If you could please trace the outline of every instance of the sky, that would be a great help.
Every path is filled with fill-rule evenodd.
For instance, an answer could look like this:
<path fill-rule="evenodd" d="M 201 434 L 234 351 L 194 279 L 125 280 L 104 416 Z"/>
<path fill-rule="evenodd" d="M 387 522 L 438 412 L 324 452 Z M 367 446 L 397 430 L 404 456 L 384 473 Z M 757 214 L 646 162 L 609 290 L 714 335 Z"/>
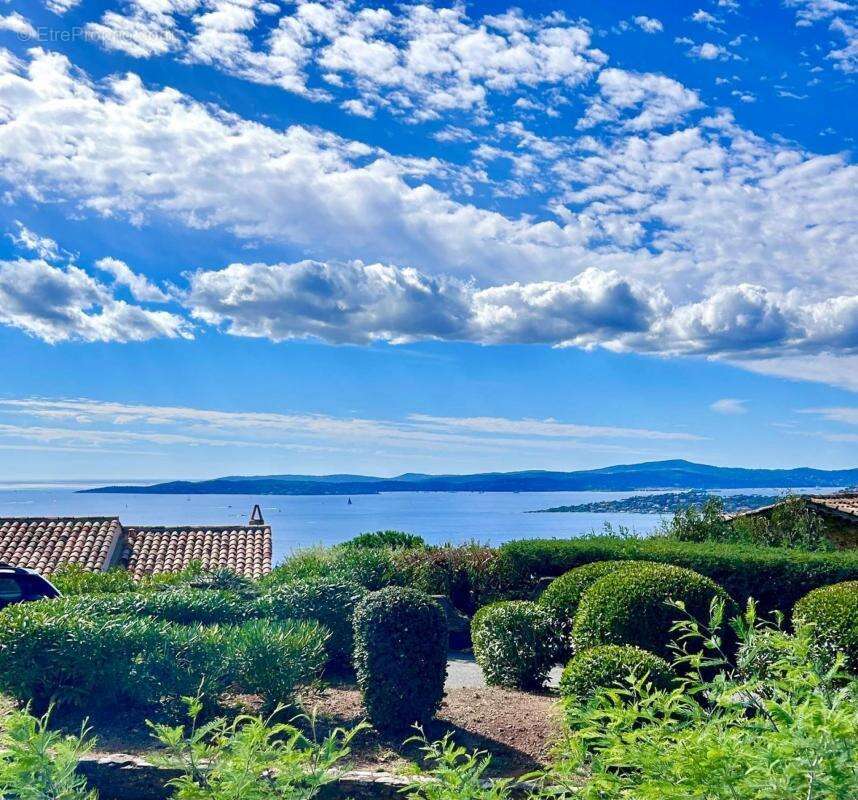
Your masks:
<path fill-rule="evenodd" d="M 343 0 L 6 0 L 0 17 L 0 480 L 133 480 L 212 477 L 226 474 L 459 472 L 528 469 L 574 469 L 669 458 L 751 467 L 858 467 L 858 175 L 854 157 L 858 124 L 858 4 L 844 0 L 700 0 L 693 2 L 366 3 Z"/>

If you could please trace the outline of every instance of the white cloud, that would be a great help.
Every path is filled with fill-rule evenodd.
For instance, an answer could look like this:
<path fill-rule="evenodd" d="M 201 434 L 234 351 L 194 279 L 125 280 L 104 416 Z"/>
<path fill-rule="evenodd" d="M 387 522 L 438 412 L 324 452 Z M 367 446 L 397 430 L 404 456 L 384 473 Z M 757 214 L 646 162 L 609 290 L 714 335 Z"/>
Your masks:
<path fill-rule="evenodd" d="M 266 18 L 281 9 L 251 0 L 131 0 L 126 12 L 107 11 L 99 23 L 90 24 L 86 31 L 108 49 L 117 49 L 137 57 L 147 57 L 175 50 L 187 61 L 208 64 L 246 80 L 273 85 L 318 100 L 331 100 L 330 85 L 354 93 L 340 104 L 348 112 L 370 118 L 380 106 L 411 119 L 434 119 L 454 109 L 486 114 L 489 93 L 507 93 L 543 84 L 575 87 L 595 73 L 607 58 L 591 46 L 589 31 L 556 15 L 543 19 L 528 19 L 519 12 L 473 20 L 461 5 L 440 9 L 423 4 L 405 5 L 395 9 L 366 7 L 338 0 L 323 3 L 300 1 L 269 30 Z M 310 75 L 314 65 L 326 82 L 315 86 Z"/>
<path fill-rule="evenodd" d="M 6 30 L 18 34 L 19 38 L 23 37 L 36 38 L 37 32 L 30 21 L 17 12 L 13 12 L 8 15 L 0 15 L 0 30 Z"/>
<path fill-rule="evenodd" d="M 851 425 L 858 425 L 858 407 L 818 407 L 816 408 L 808 408 L 799 410 L 799 413 L 810 414 L 819 416 L 827 421 Z"/>
<path fill-rule="evenodd" d="M 147 310 L 114 298 L 104 286 L 76 266 L 55 267 L 42 260 L 20 260 L 14 261 L 0 261 L 0 324 L 18 328 L 30 335 L 51 343 L 73 340 L 92 342 L 119 342 L 142 341 L 158 337 L 191 337 L 189 327 L 182 317 L 168 312 Z"/>
<path fill-rule="evenodd" d="M 634 23 L 642 30 L 647 33 L 653 34 L 663 31 L 663 23 L 658 19 L 642 15 L 634 17 Z"/>
<path fill-rule="evenodd" d="M 165 292 L 151 282 L 144 276 L 135 272 L 123 261 L 111 257 L 107 257 L 96 261 L 94 267 L 113 276 L 115 285 L 127 287 L 134 299 L 143 302 L 166 302 L 170 299 Z"/>
<path fill-rule="evenodd" d="M 692 21 L 709 26 L 719 23 L 716 17 L 703 9 L 699 9 L 691 15 Z"/>
<path fill-rule="evenodd" d="M 732 53 L 725 47 L 711 42 L 705 42 L 701 44 L 692 46 L 688 51 L 688 55 L 694 58 L 705 60 L 726 60 L 734 57 Z"/>
<path fill-rule="evenodd" d="M 827 57 L 835 62 L 835 68 L 845 73 L 850 74 L 858 73 L 858 25 L 850 23 L 843 19 L 837 18 L 831 24 L 830 29 L 843 35 L 846 41 L 843 47 L 831 50 Z"/>
<path fill-rule="evenodd" d="M 742 415 L 748 412 L 746 400 L 731 398 L 724 398 L 716 401 L 710 405 L 710 409 L 716 413 L 724 415 Z"/>
<path fill-rule="evenodd" d="M 60 259 L 60 250 L 57 242 L 50 238 L 42 236 L 26 227 L 22 222 L 16 220 L 17 231 L 7 234 L 16 246 L 23 249 L 36 254 L 41 259 L 48 261 L 55 261 Z"/>
<path fill-rule="evenodd" d="M 827 19 L 840 13 L 849 11 L 854 8 L 851 4 L 840 0 L 784 0 L 784 6 L 796 9 L 796 18 L 798 26 L 806 27 L 816 22 Z"/>
<path fill-rule="evenodd" d="M 577 127 L 588 128 L 603 122 L 621 122 L 624 128 L 635 131 L 643 131 L 679 122 L 690 112 L 703 106 L 697 93 L 684 87 L 681 83 L 665 76 L 652 73 L 636 73 L 608 67 L 600 73 L 598 79 L 600 94 L 592 100 Z"/>

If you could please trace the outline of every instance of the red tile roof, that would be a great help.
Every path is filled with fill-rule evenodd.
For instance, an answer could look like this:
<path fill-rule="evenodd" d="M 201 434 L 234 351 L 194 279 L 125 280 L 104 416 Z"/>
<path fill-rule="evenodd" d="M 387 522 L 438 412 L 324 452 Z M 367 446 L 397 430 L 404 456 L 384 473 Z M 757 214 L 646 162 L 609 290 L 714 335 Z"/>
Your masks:
<path fill-rule="evenodd" d="M 0 561 L 37 570 L 43 574 L 52 574 L 61 564 L 77 564 L 90 571 L 105 570 L 110 564 L 123 528 L 117 517 L 98 517 L 90 518 L 67 517 L 63 518 L 0 518 Z"/>
<path fill-rule="evenodd" d="M 828 512 L 848 521 L 853 521 L 858 524 L 858 493 L 854 493 L 850 492 L 825 496 L 815 496 L 810 498 L 810 502 L 817 507 L 823 513 Z"/>
<path fill-rule="evenodd" d="M 132 572 L 134 579 L 153 574 L 180 571 L 194 562 L 200 562 L 204 570 L 227 569 L 250 578 L 258 578 L 270 572 L 272 559 L 272 543 L 271 528 L 266 525 L 249 526 L 147 527 L 128 527 L 125 532 L 125 546 L 119 562 Z"/>

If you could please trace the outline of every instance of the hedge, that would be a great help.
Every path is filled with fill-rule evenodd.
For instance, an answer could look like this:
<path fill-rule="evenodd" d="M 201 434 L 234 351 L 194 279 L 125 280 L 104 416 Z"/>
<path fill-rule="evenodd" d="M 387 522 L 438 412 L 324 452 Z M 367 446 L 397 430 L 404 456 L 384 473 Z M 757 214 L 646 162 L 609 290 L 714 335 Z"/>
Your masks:
<path fill-rule="evenodd" d="M 661 562 L 693 570 L 710 578 L 721 586 L 742 606 L 749 597 L 755 597 L 762 612 L 777 609 L 789 613 L 796 602 L 811 590 L 831 584 L 858 579 L 858 551 L 841 551 L 824 553 L 721 543 L 677 542 L 661 538 L 641 539 L 623 539 L 612 537 L 591 537 L 565 540 L 527 540 L 510 542 L 501 546 L 499 571 L 504 575 L 504 591 L 507 596 L 528 597 L 539 577 L 559 576 L 576 567 L 595 561 L 624 560 L 641 560 Z"/>
<path fill-rule="evenodd" d="M 661 656 L 670 657 L 669 645 L 674 636 L 671 630 L 673 623 L 683 614 L 667 604 L 669 600 L 684 602 L 686 614 L 707 623 L 711 602 L 718 597 L 728 603 L 726 617 L 734 616 L 737 610 L 724 590 L 710 579 L 691 570 L 664 564 L 641 563 L 620 571 L 616 571 L 600 579 L 587 589 L 582 598 L 573 622 L 572 637 L 576 650 L 607 644 L 632 644 Z"/>
<path fill-rule="evenodd" d="M 642 679 L 646 675 L 646 682 L 656 689 L 668 689 L 676 676 L 669 664 L 663 658 L 633 645 L 603 645 L 584 650 L 572 658 L 564 669 L 559 686 L 560 694 L 567 702 L 581 704 L 588 702 L 600 689 L 629 686 L 629 681 Z"/>
<path fill-rule="evenodd" d="M 377 728 L 385 730 L 404 730 L 416 723 L 423 724 L 430 721 L 439 707 L 443 696 L 446 671 L 448 638 L 446 618 L 441 607 L 425 594 L 411 588 L 389 587 L 369 594 L 358 605 L 354 613 L 355 644 L 354 659 L 356 676 L 370 720 Z"/>
<path fill-rule="evenodd" d="M 805 623 L 814 625 L 813 638 L 829 655 L 839 651 L 845 655 L 845 669 L 858 675 L 858 581 L 850 581 L 818 589 L 811 592 L 796 604 L 794 612 L 794 620 L 797 625 Z"/>
<path fill-rule="evenodd" d="M 562 652 L 562 641 L 556 629 L 554 619 L 547 609 L 528 601 L 502 601 L 482 607 L 474 617 L 471 624 L 471 633 L 474 655 L 485 676 L 487 683 L 514 688 L 538 688 L 543 685 L 550 669 Z"/>
<path fill-rule="evenodd" d="M 331 633 L 327 646 L 329 661 L 342 666 L 349 665 L 352 660 L 354 642 L 353 615 L 356 605 L 367 592 L 363 587 L 355 583 L 325 579 L 305 579 L 282 585 L 259 597 L 254 604 L 254 615 L 265 618 L 314 620 L 324 625 Z"/>

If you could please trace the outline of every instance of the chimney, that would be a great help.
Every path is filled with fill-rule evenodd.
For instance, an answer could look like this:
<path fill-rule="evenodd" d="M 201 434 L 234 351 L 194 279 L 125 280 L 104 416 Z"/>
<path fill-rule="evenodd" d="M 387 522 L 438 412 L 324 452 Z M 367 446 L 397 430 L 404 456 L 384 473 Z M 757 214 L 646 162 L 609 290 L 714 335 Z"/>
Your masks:
<path fill-rule="evenodd" d="M 264 526 L 265 524 L 261 510 L 260 505 L 255 503 L 252 510 L 249 521 L 249 526 Z"/>

